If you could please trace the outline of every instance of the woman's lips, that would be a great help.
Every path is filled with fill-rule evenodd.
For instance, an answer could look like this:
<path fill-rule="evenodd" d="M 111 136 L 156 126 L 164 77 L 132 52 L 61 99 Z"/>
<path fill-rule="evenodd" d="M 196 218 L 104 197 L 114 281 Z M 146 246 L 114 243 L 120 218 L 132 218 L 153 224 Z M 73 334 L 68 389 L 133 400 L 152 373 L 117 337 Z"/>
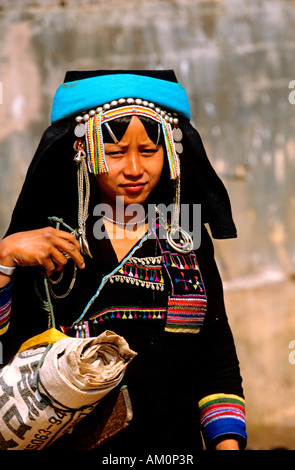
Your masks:
<path fill-rule="evenodd" d="M 126 192 L 132 193 L 134 193 L 132 194 L 141 192 L 144 187 L 145 187 L 146 183 L 130 183 L 126 184 L 123 184 L 119 186 L 123 187 Z"/>

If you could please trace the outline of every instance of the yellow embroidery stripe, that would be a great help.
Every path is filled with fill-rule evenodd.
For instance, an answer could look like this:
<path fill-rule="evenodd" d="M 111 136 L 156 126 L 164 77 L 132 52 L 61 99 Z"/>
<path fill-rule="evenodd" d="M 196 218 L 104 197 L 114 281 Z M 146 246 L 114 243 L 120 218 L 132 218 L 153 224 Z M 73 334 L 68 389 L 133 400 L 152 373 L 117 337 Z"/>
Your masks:
<path fill-rule="evenodd" d="M 239 396 L 233 394 L 217 393 L 219 394 L 215 394 L 209 395 L 205 397 L 199 401 L 198 406 L 201 407 L 208 403 L 209 402 L 211 402 L 215 400 L 224 399 L 233 399 L 241 401 L 244 405 L 245 404 L 245 400 Z"/>

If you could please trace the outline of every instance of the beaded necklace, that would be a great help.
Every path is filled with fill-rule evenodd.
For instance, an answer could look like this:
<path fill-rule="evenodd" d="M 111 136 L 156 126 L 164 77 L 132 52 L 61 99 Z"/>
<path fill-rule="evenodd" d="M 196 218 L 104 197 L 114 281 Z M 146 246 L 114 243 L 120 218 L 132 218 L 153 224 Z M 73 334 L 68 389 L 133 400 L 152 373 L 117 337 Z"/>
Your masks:
<path fill-rule="evenodd" d="M 123 222 L 116 220 L 110 218 L 105 215 L 103 215 L 103 218 L 108 221 L 114 224 L 124 226 L 131 226 L 143 224 L 147 219 L 148 215 L 147 215 L 142 219 L 138 221 L 132 222 Z"/>

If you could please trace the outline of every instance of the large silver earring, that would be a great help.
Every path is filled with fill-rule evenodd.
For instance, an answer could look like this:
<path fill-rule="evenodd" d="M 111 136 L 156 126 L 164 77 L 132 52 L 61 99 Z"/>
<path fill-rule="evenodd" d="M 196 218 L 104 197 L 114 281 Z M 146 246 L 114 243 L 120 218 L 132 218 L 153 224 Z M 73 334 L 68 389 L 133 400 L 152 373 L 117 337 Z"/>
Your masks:
<path fill-rule="evenodd" d="M 77 152 L 73 160 L 77 163 L 77 174 L 78 196 L 78 228 L 76 229 L 76 233 L 81 249 L 81 253 L 92 257 L 86 236 L 86 221 L 88 217 L 88 212 L 90 196 L 90 185 L 87 165 L 86 160 L 86 154 L 84 150 L 84 143 L 79 140 L 74 143 L 74 148 Z"/>
<path fill-rule="evenodd" d="M 174 200 L 173 211 L 171 219 L 171 224 L 167 231 L 167 241 L 172 248 L 176 251 L 180 253 L 187 254 L 193 250 L 193 241 L 190 235 L 181 227 L 179 223 L 180 213 L 180 190 L 181 186 L 180 175 L 175 182 L 175 193 Z M 176 237 L 180 241 L 178 242 L 175 241 Z"/>

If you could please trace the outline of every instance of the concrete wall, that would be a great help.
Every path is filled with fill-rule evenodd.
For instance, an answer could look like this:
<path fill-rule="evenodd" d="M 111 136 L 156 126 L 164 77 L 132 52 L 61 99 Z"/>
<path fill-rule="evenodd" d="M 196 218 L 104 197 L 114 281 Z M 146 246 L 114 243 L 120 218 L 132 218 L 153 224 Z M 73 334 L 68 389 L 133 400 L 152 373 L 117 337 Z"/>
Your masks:
<path fill-rule="evenodd" d="M 289 82 L 295 79 L 294 60 L 294 6 L 292 0 L 202 0 L 111 0 L 107 1 L 67 0 L 0 0 L 0 78 L 2 85 L 2 103 L 0 107 L 0 233 L 4 232 L 27 168 L 43 131 L 48 126 L 53 95 L 68 69 L 126 68 L 174 68 L 181 83 L 185 86 L 191 103 L 193 120 L 200 132 L 213 164 L 228 188 L 239 233 L 238 240 L 216 241 L 216 256 L 224 282 L 226 303 L 240 359 L 247 402 L 249 449 L 269 449 L 279 446 L 295 449 L 295 366 L 289 362 L 289 342 L 295 339 L 294 290 L 295 255 L 294 240 L 295 225 L 294 221 L 295 107 L 289 101 Z"/>

